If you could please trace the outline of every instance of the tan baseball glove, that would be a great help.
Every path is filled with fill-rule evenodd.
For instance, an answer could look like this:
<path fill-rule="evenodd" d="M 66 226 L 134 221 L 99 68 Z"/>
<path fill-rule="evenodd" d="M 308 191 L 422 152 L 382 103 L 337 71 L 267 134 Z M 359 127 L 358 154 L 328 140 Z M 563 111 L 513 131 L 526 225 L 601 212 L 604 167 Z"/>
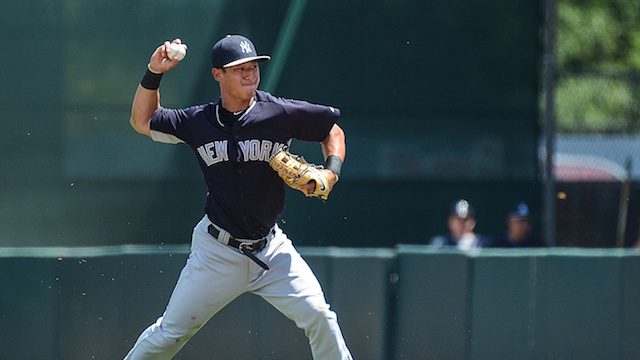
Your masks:
<path fill-rule="evenodd" d="M 323 167 L 318 165 L 308 163 L 302 156 L 296 155 L 289 152 L 288 149 L 281 148 L 270 160 L 269 165 L 274 169 L 287 185 L 294 189 L 302 191 L 308 197 L 318 197 L 323 200 L 326 200 L 332 188 L 330 185 L 325 173 L 322 171 Z M 310 192 L 298 188 L 299 186 L 308 184 L 313 181 L 316 185 L 314 191 Z"/>

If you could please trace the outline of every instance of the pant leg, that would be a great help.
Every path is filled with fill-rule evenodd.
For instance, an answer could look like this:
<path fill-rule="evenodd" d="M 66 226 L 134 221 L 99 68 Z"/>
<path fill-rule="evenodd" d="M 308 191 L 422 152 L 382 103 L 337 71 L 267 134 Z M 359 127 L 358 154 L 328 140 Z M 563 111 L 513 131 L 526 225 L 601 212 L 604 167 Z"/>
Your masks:
<path fill-rule="evenodd" d="M 347 347 L 337 320 L 337 316 L 326 302 L 322 289 L 315 275 L 306 262 L 299 254 L 285 235 L 280 230 L 269 248 L 275 250 L 264 255 L 268 262 L 270 269 L 255 281 L 253 292 L 261 297 L 290 319 L 294 321 L 299 328 L 303 329 L 309 341 L 313 358 L 319 360 L 342 360 L 353 359 Z"/>
<path fill-rule="evenodd" d="M 247 261 L 246 257 L 212 238 L 206 231 L 206 227 L 210 222 L 204 218 L 195 228 L 193 233 L 191 254 L 179 277 L 164 314 L 153 324 L 142 333 L 126 357 L 125 360 L 149 359 L 160 360 L 171 359 L 202 326 L 215 314 L 239 295 L 246 291 Z"/>

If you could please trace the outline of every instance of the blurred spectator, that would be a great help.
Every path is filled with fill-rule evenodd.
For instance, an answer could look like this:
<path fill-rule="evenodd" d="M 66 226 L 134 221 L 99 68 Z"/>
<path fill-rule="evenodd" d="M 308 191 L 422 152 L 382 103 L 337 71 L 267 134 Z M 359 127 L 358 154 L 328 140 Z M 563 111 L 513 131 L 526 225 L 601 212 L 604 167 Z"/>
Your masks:
<path fill-rule="evenodd" d="M 491 247 L 507 248 L 522 248 L 543 247 L 547 246 L 543 242 L 533 235 L 533 224 L 531 219 L 528 205 L 522 202 L 516 205 L 515 209 L 506 215 L 506 224 L 507 230 L 503 237 L 498 237 Z"/>
<path fill-rule="evenodd" d="M 454 246 L 463 251 L 467 251 L 474 248 L 478 248 L 487 247 L 490 242 L 489 238 L 475 233 L 476 220 L 475 215 L 475 211 L 472 205 L 466 199 L 460 199 L 451 205 L 447 222 L 449 233 L 445 235 L 439 235 L 432 238 L 428 244 L 438 246 Z"/>

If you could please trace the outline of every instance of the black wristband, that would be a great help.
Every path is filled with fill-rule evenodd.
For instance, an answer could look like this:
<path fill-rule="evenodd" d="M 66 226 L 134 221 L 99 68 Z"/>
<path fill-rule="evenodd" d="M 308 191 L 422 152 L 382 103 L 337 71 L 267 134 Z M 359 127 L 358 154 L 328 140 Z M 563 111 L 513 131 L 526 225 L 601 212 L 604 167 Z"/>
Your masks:
<path fill-rule="evenodd" d="M 330 155 L 327 159 L 325 164 L 325 168 L 331 171 L 339 178 L 341 172 L 341 168 L 343 163 L 342 159 L 339 156 L 335 155 Z"/>
<path fill-rule="evenodd" d="M 140 83 L 141 86 L 146 89 L 151 90 L 156 90 L 159 88 L 161 79 L 162 79 L 163 73 L 159 74 L 152 72 L 148 67 L 147 70 Z"/>

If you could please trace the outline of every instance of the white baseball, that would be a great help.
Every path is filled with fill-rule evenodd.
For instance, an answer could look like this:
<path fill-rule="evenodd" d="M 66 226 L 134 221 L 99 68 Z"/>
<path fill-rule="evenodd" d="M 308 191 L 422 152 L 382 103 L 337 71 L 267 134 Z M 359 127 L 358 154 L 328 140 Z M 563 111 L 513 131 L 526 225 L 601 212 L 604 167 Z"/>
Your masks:
<path fill-rule="evenodd" d="M 171 43 L 168 51 L 167 54 L 170 59 L 172 59 L 177 56 L 177 58 L 179 61 L 183 60 L 186 55 L 186 46 L 183 44 Z"/>

